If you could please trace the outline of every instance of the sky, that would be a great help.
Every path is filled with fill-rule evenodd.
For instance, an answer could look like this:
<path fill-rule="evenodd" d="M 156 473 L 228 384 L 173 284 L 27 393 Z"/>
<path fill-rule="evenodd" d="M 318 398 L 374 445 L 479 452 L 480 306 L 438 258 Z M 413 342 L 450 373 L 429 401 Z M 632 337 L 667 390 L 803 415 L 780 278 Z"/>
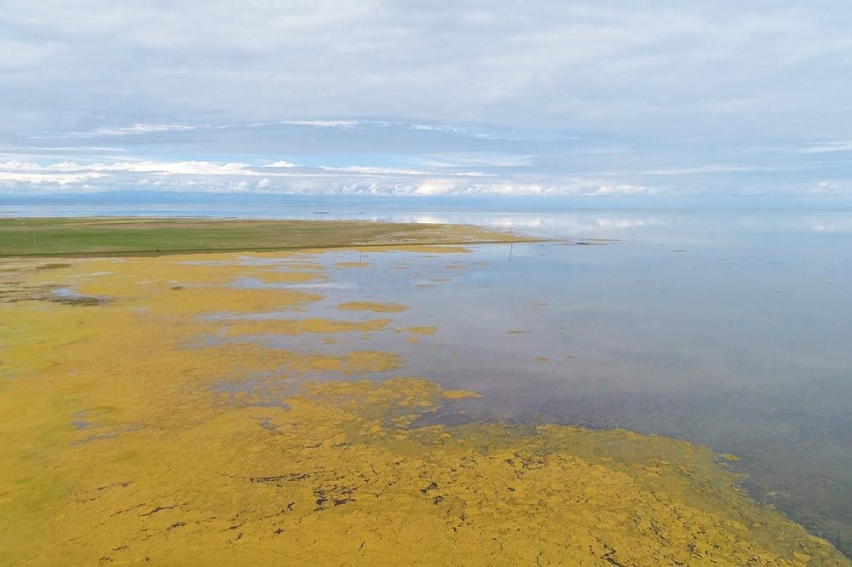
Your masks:
<path fill-rule="evenodd" d="M 662 1 L 436 0 L 202 0 L 117 2 L 104 0 L 0 0 L 0 195 L 74 194 L 108 191 L 158 191 L 321 195 L 599 197 L 771 197 L 829 199 L 852 196 L 852 13 L 845 0 Z"/>

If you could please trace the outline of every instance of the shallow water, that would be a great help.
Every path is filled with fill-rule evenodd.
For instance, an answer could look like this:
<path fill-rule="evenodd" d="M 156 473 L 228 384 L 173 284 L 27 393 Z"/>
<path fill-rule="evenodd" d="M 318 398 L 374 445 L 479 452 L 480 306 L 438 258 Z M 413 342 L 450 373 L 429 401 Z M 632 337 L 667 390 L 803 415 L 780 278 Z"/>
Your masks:
<path fill-rule="evenodd" d="M 827 212 L 799 213 L 770 211 L 739 213 L 593 213 L 550 215 L 467 214 L 463 221 L 522 228 L 526 232 L 571 240 L 567 242 L 476 246 L 470 254 L 361 253 L 349 251 L 323 254 L 318 258 L 332 276 L 322 287 L 326 299 L 311 310 L 310 316 L 364 319 L 334 308 L 353 297 L 408 304 L 412 309 L 394 317 L 396 325 L 434 325 L 438 331 L 410 342 L 408 333 L 370 333 L 370 347 L 404 353 L 409 374 L 436 379 L 447 387 L 481 391 L 486 397 L 461 403 L 436 419 L 455 422 L 484 416 L 526 420 L 541 419 L 594 427 L 616 427 L 686 439 L 741 458 L 736 468 L 749 476 L 744 485 L 759 499 L 773 504 L 814 532 L 832 539 L 848 556 L 852 551 L 852 340 L 852 285 L 852 214 Z M 363 343 L 364 337 L 343 337 L 335 347 L 343 351 Z M 293 349 L 295 339 L 266 337 L 272 344 Z M 317 348 L 320 339 L 298 338 L 303 349 Z M 430 215 L 433 220 L 459 220 L 453 216 Z M 615 242 L 598 242 L 594 238 L 621 239 Z M 356 269 L 358 261 L 371 269 Z"/>
<path fill-rule="evenodd" d="M 359 321 L 382 315 L 340 311 L 337 305 L 354 299 L 407 304 L 412 309 L 394 315 L 394 325 L 436 326 L 435 334 L 385 332 L 367 333 L 368 348 L 398 352 L 406 357 L 406 374 L 434 379 L 448 388 L 483 392 L 482 399 L 461 400 L 435 419 L 458 422 L 482 416 L 556 421 L 595 427 L 618 427 L 686 439 L 741 458 L 735 468 L 748 475 L 745 485 L 756 498 L 774 505 L 852 555 L 852 309 L 852 212 L 735 211 L 699 212 L 670 211 L 526 213 L 456 211 L 367 213 L 340 209 L 321 218 L 363 218 L 392 221 L 471 223 L 516 229 L 523 233 L 571 240 L 567 242 L 475 246 L 470 254 L 443 254 L 331 252 L 311 257 L 330 273 L 329 282 L 289 284 L 239 280 L 237 285 L 321 289 L 325 298 L 305 315 Z M 346 334 L 333 346 L 316 337 L 266 337 L 261 340 L 286 348 L 351 350 L 364 347 L 365 336 Z M 281 212 L 280 217 L 308 218 L 312 212 Z M 246 216 L 269 216 L 269 211 L 241 211 Z"/>

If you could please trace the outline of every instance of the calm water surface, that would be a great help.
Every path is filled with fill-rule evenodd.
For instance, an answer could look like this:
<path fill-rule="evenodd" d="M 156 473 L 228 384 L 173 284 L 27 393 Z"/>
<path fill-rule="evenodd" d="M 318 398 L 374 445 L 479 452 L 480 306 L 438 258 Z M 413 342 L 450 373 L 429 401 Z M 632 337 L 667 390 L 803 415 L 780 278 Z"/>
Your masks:
<path fill-rule="evenodd" d="M 667 213 L 634 212 L 545 215 L 432 215 L 429 220 L 456 220 L 517 228 L 527 233 L 570 239 L 571 243 L 478 246 L 468 255 L 365 254 L 359 258 L 372 269 L 333 268 L 334 262 L 359 260 L 352 251 L 322 256 L 333 277 L 325 291 L 324 315 L 340 317 L 333 305 L 354 298 L 402 302 L 413 307 L 395 322 L 437 326 L 437 332 L 412 345 L 405 334 L 384 333 L 372 335 L 369 347 L 405 352 L 409 374 L 433 378 L 447 386 L 484 392 L 484 399 L 465 402 L 466 414 L 458 415 L 458 406 L 435 419 L 446 421 L 484 417 L 549 420 L 595 427 L 619 427 L 689 440 L 741 458 L 735 468 L 749 476 L 744 486 L 758 499 L 773 504 L 852 555 L 852 286 L 852 214 L 827 212 Z M 365 348 L 357 336 L 338 348 Z M 595 238 L 620 239 L 604 244 Z"/>
<path fill-rule="evenodd" d="M 390 349 L 405 354 L 408 374 L 432 378 L 451 388 L 473 389 L 486 395 L 482 399 L 460 402 L 435 420 L 455 421 L 485 417 L 545 420 L 596 427 L 618 427 L 686 439 L 741 458 L 735 467 L 748 476 L 745 486 L 755 497 L 778 507 L 852 556 L 852 258 L 852 212 L 736 211 L 713 212 L 639 211 L 520 213 L 449 211 L 440 212 L 327 210 L 319 217 L 311 209 L 237 211 L 240 216 L 293 218 L 357 218 L 392 221 L 469 223 L 508 228 L 571 242 L 475 246 L 470 254 L 437 254 L 331 252 L 318 257 L 332 276 L 321 288 L 326 297 L 309 315 L 356 319 L 376 316 L 336 311 L 336 304 L 356 299 L 405 303 L 413 307 L 403 314 L 392 314 L 396 325 L 435 325 L 438 331 L 411 344 L 406 333 L 385 332 L 342 339 L 334 348 Z M 329 349 L 317 339 L 269 338 L 271 344 L 288 348 Z M 223 216 L 220 210 L 170 210 L 157 213 Z M 334 263 L 361 260 L 371 269 L 337 268 Z M 87 213 L 126 214 L 139 211 L 104 210 Z"/>

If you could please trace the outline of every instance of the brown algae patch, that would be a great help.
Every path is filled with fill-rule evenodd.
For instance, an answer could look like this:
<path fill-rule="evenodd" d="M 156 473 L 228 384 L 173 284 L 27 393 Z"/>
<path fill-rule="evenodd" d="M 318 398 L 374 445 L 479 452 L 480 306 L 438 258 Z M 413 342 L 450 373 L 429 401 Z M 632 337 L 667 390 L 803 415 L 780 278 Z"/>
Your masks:
<path fill-rule="evenodd" d="M 310 557 L 329 564 L 492 564 L 644 565 L 691 564 L 850 565 L 834 548 L 772 510 L 760 506 L 737 489 L 737 478 L 721 467 L 711 451 L 675 440 L 620 431 L 590 431 L 566 426 L 487 424 L 418 427 L 417 422 L 449 401 L 470 397 L 472 393 L 442 390 L 437 383 L 417 377 L 377 381 L 328 380 L 341 374 L 358 375 L 397 369 L 404 361 L 393 353 L 358 351 L 337 355 L 290 352 L 247 343 L 186 347 L 187 339 L 214 334 L 223 324 L 199 318 L 196 314 L 263 307 L 263 295 L 242 296 L 244 290 L 218 285 L 211 305 L 180 308 L 170 300 L 200 287 L 171 292 L 167 258 L 144 258 L 147 275 L 131 276 L 139 267 L 116 261 L 110 275 L 93 276 L 105 267 L 77 261 L 54 283 L 69 287 L 96 278 L 95 289 L 116 300 L 88 309 L 31 300 L 0 304 L 0 519 L 0 565 L 115 564 L 193 565 L 302 564 Z M 228 281 L 238 268 L 223 265 L 215 281 Z M 225 381 L 236 385 L 229 394 L 216 386 Z"/>
<path fill-rule="evenodd" d="M 63 268 L 70 267 L 70 264 L 66 263 L 46 263 L 48 264 L 43 264 L 36 267 L 35 269 L 40 270 L 50 270 L 59 269 Z"/>
<path fill-rule="evenodd" d="M 461 399 L 478 398 L 483 397 L 479 393 L 462 390 L 449 390 L 443 392 L 443 398 L 450 400 Z"/>
<path fill-rule="evenodd" d="M 270 273 L 265 273 L 256 278 L 263 284 L 280 284 L 303 283 L 316 283 L 325 282 L 329 279 L 327 275 L 321 273 L 301 272 L 285 272 L 277 271 Z"/>
<path fill-rule="evenodd" d="M 297 335 L 308 333 L 323 334 L 354 332 L 376 332 L 386 330 L 391 321 L 390 319 L 376 319 L 364 321 L 351 321 L 316 318 L 305 318 L 307 319 L 289 320 L 240 321 L 228 323 L 226 334 L 231 336 L 240 335 L 274 334 Z"/>
<path fill-rule="evenodd" d="M 384 303 L 361 301 L 356 301 L 352 302 L 348 302 L 338 305 L 337 308 L 342 310 L 355 311 L 391 312 L 402 312 L 408 310 L 410 307 L 406 305 L 393 303 Z"/>
<path fill-rule="evenodd" d="M 413 334 L 422 335 L 432 335 L 437 331 L 437 327 L 433 326 L 411 326 L 406 329 L 406 331 Z"/>
<path fill-rule="evenodd" d="M 154 270 L 151 266 L 152 258 L 131 258 L 79 260 L 75 265 L 76 270 L 66 269 L 58 273 L 44 272 L 37 281 L 56 286 L 56 277 L 64 276 L 66 285 L 82 296 L 107 297 L 163 314 L 181 315 L 198 315 L 221 312 L 246 313 L 302 308 L 310 303 L 322 299 L 320 295 L 298 290 L 235 287 L 233 283 L 238 277 L 271 278 L 280 277 L 280 266 L 245 266 L 240 264 L 246 255 L 228 254 L 199 254 L 190 256 L 163 256 Z"/>

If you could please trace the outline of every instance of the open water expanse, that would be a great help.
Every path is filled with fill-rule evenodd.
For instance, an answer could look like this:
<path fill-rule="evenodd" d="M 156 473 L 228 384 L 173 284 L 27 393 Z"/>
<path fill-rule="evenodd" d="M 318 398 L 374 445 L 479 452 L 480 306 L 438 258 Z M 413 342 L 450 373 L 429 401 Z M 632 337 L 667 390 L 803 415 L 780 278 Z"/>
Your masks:
<path fill-rule="evenodd" d="M 394 320 L 438 328 L 411 344 L 405 334 L 388 332 L 370 337 L 370 348 L 393 350 L 406 356 L 405 374 L 436 379 L 446 386 L 483 392 L 483 399 L 458 402 L 467 413 L 439 415 L 434 419 L 454 421 L 484 417 L 552 421 L 594 427 L 616 427 L 686 439 L 741 458 L 733 467 L 748 476 L 744 485 L 758 500 L 771 503 L 816 533 L 832 540 L 848 556 L 852 555 L 852 211 L 623 211 L 505 212 L 385 210 L 368 214 L 361 208 L 202 209 L 38 208 L 0 209 L 2 216 L 133 214 L 224 216 L 470 223 L 504 228 L 566 241 L 526 244 L 473 246 L 471 254 L 439 254 L 330 252 L 318 258 L 329 266 L 332 280 L 322 284 L 327 317 L 346 317 L 333 306 L 354 299 L 406 303 L 412 308 Z M 364 262 L 369 268 L 333 268 L 337 262 Z M 311 339 L 290 338 L 309 350 Z M 347 349 L 354 345 L 342 341 L 334 348 Z"/>

